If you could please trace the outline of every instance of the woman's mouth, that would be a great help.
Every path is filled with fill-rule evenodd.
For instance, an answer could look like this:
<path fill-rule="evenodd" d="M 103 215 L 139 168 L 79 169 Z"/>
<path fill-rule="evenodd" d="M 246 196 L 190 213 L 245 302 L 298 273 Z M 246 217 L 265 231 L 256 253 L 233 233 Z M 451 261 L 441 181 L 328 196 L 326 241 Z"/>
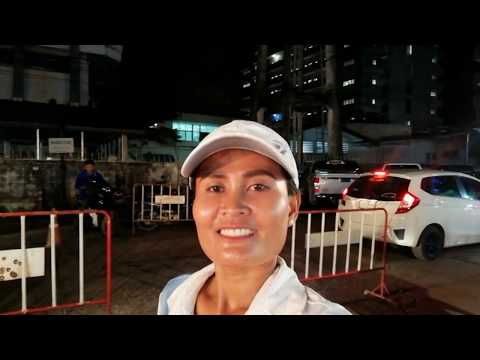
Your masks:
<path fill-rule="evenodd" d="M 254 231 L 250 229 L 246 228 L 226 228 L 218 230 L 218 233 L 223 236 L 231 238 L 237 238 L 248 237 L 254 234 Z"/>

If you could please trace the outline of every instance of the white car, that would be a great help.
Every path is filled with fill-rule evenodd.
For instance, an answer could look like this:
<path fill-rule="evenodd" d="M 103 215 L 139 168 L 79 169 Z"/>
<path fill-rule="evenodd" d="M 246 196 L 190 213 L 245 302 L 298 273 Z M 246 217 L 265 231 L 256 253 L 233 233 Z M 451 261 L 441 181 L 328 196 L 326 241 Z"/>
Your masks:
<path fill-rule="evenodd" d="M 480 181 L 473 177 L 462 173 L 441 171 L 422 170 L 418 171 L 399 171 L 388 173 L 382 171 L 366 174 L 351 184 L 345 191 L 338 209 L 360 209 L 383 208 L 387 210 L 388 214 L 387 240 L 391 243 L 412 248 L 413 253 L 418 259 L 432 260 L 439 256 L 443 248 L 476 243 L 480 243 Z M 365 215 L 364 220 L 364 233 L 366 237 L 371 239 L 374 232 L 377 239 L 383 238 L 383 216 L 377 217 L 374 231 L 373 216 Z M 351 229 L 359 231 L 361 221 L 361 217 L 350 215 L 351 219 L 344 213 L 340 213 L 340 225 L 343 230 L 351 222 Z"/>
<path fill-rule="evenodd" d="M 382 169 L 383 171 L 406 170 L 422 170 L 422 166 L 420 164 L 416 163 L 387 163 L 383 165 Z"/>

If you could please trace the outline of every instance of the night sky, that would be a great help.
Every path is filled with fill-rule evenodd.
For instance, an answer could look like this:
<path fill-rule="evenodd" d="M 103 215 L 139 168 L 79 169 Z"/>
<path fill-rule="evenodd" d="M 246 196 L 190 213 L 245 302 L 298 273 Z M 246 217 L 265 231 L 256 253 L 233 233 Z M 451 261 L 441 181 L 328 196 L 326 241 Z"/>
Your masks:
<path fill-rule="evenodd" d="M 146 44 L 125 44 L 122 66 L 121 90 L 118 98 L 121 102 L 122 111 L 127 111 L 139 121 L 149 123 L 161 120 L 173 116 L 175 112 L 188 112 L 214 115 L 235 116 L 239 113 L 240 103 L 241 70 L 251 53 L 252 45 L 218 46 L 208 46 L 196 44 L 160 44 L 154 48 L 150 43 L 148 52 Z"/>
<path fill-rule="evenodd" d="M 121 116 L 112 117 L 117 122 L 119 118 L 126 127 L 134 121 L 136 127 L 140 127 L 171 118 L 178 112 L 186 112 L 225 116 L 238 116 L 240 107 L 241 69 L 252 60 L 255 44 L 237 43 L 223 46 L 198 43 L 178 42 L 180 43 L 160 43 L 156 47 L 150 43 L 133 43 L 125 44 L 122 64 L 120 89 L 113 91 L 108 107 L 111 113 L 120 112 Z M 471 81 L 472 71 L 470 66 L 473 47 L 465 44 L 443 46 L 446 51 L 445 64 L 445 97 L 446 103 L 442 111 L 445 118 L 445 125 L 457 126 L 464 120 L 472 118 L 473 114 Z"/>

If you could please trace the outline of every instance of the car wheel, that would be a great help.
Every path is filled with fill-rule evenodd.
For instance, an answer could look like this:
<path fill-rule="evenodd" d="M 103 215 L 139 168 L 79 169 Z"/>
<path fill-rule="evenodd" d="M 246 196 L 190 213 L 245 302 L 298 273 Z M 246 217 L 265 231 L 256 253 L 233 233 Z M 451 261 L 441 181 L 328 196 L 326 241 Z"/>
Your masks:
<path fill-rule="evenodd" d="M 419 240 L 418 246 L 412 249 L 412 253 L 417 259 L 426 260 L 430 261 L 436 259 L 440 255 L 443 250 L 444 246 L 444 235 L 443 231 L 439 228 L 435 226 L 428 226 L 422 233 Z"/>

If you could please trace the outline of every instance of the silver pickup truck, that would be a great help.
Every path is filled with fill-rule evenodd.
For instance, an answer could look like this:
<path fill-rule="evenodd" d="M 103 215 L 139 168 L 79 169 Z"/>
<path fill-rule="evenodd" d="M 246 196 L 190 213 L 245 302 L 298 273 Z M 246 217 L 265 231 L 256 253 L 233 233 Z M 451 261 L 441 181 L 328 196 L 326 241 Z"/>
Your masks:
<path fill-rule="evenodd" d="M 305 200 L 312 206 L 325 205 L 321 200 L 327 200 L 329 205 L 338 206 L 338 201 L 342 195 L 342 192 L 356 179 L 361 176 L 360 168 L 356 162 L 352 161 L 334 160 L 328 161 L 318 161 L 312 164 L 306 173 L 303 185 L 303 192 Z"/>

